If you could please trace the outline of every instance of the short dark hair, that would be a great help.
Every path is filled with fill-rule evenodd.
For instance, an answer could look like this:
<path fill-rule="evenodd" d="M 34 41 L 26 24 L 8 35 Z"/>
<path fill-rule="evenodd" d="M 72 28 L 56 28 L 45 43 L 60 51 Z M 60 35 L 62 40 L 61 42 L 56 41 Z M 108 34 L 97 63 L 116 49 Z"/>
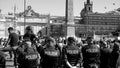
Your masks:
<path fill-rule="evenodd" d="M 94 38 L 91 36 L 88 36 L 86 39 L 86 41 L 89 40 Z"/>
<path fill-rule="evenodd" d="M 9 27 L 8 30 L 13 30 L 13 27 Z"/>
<path fill-rule="evenodd" d="M 28 26 L 27 25 L 26 30 L 32 30 L 32 26 Z"/>
<path fill-rule="evenodd" d="M 75 40 L 73 37 L 68 37 L 68 42 L 72 43 L 76 41 Z"/>

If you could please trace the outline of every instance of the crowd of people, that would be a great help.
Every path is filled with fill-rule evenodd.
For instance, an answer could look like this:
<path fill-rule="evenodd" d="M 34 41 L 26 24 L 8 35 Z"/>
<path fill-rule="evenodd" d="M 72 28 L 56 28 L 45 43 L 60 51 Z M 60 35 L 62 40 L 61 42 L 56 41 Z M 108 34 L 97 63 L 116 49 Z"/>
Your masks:
<path fill-rule="evenodd" d="M 5 47 L 0 49 L 0 68 L 5 68 L 5 62 L 6 62 L 4 57 L 3 54 L 4 51 L 9 51 L 10 53 L 10 58 L 12 58 L 11 52 L 13 52 L 14 56 L 14 64 L 16 68 L 119 68 L 120 66 L 120 42 L 118 39 L 118 35 L 120 34 L 116 33 L 114 36 L 115 39 L 113 41 L 111 40 L 106 40 L 106 38 L 104 38 L 98 41 L 94 40 L 94 38 L 90 36 L 89 36 L 84 40 L 79 41 L 74 38 L 75 37 L 70 37 L 62 39 L 56 38 L 58 39 L 48 36 L 43 36 L 41 32 L 37 32 L 39 33 L 36 35 L 34 34 L 32 29 L 31 26 L 27 26 L 29 27 L 26 27 L 26 31 L 24 35 L 22 37 L 19 32 L 18 35 L 11 26 L 9 29 L 8 27 L 9 37 L 5 44 L 4 45 Z"/>

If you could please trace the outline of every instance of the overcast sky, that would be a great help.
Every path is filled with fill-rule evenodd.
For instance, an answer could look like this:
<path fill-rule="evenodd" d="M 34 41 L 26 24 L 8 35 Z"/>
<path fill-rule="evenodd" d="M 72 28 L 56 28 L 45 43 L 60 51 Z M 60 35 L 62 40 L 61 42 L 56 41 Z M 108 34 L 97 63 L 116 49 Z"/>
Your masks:
<path fill-rule="evenodd" d="M 31 5 L 33 10 L 38 13 L 43 14 L 48 14 L 50 13 L 51 15 L 55 15 L 59 16 L 57 15 L 64 16 L 65 14 L 65 0 L 26 0 L 27 1 L 27 5 Z M 93 1 L 93 11 L 96 12 L 102 12 L 102 13 L 112 10 L 116 9 L 120 7 L 120 0 L 90 0 Z M 24 3 L 23 5 L 24 1 L 24 0 L 0 0 L 0 9 L 1 9 L 3 14 L 5 14 L 9 12 L 13 12 L 13 7 L 15 3 L 17 7 L 17 11 L 15 12 L 19 12 L 18 13 L 23 11 Z M 73 0 L 74 2 L 74 14 L 75 16 L 79 16 L 80 15 L 80 11 L 83 9 L 84 5 L 84 2 L 87 0 Z"/>

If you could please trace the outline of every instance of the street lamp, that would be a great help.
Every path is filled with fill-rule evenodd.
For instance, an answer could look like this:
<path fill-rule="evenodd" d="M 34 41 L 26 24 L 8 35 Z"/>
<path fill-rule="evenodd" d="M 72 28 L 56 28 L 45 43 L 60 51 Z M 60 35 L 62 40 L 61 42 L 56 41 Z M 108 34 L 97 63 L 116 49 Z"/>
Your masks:
<path fill-rule="evenodd" d="M 13 24 L 15 31 L 17 26 L 16 18 L 15 13 L 16 15 L 16 5 L 14 5 L 14 17 L 13 22 L 14 20 Z"/>
<path fill-rule="evenodd" d="M 25 13 L 26 7 L 26 0 L 24 0 L 24 32 L 25 34 L 25 29 L 26 21 L 26 17 Z"/>

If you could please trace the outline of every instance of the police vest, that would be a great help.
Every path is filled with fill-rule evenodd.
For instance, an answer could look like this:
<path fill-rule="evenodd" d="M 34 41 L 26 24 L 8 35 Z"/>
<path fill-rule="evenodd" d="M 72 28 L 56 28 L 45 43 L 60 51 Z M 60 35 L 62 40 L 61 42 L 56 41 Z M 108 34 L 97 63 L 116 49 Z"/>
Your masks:
<path fill-rule="evenodd" d="M 78 63 L 79 59 L 81 59 L 80 52 L 81 54 L 79 47 L 78 47 L 74 45 L 75 46 L 69 46 L 65 47 L 65 53 L 66 57 L 65 57 L 70 63 L 70 64 L 74 66 Z"/>

